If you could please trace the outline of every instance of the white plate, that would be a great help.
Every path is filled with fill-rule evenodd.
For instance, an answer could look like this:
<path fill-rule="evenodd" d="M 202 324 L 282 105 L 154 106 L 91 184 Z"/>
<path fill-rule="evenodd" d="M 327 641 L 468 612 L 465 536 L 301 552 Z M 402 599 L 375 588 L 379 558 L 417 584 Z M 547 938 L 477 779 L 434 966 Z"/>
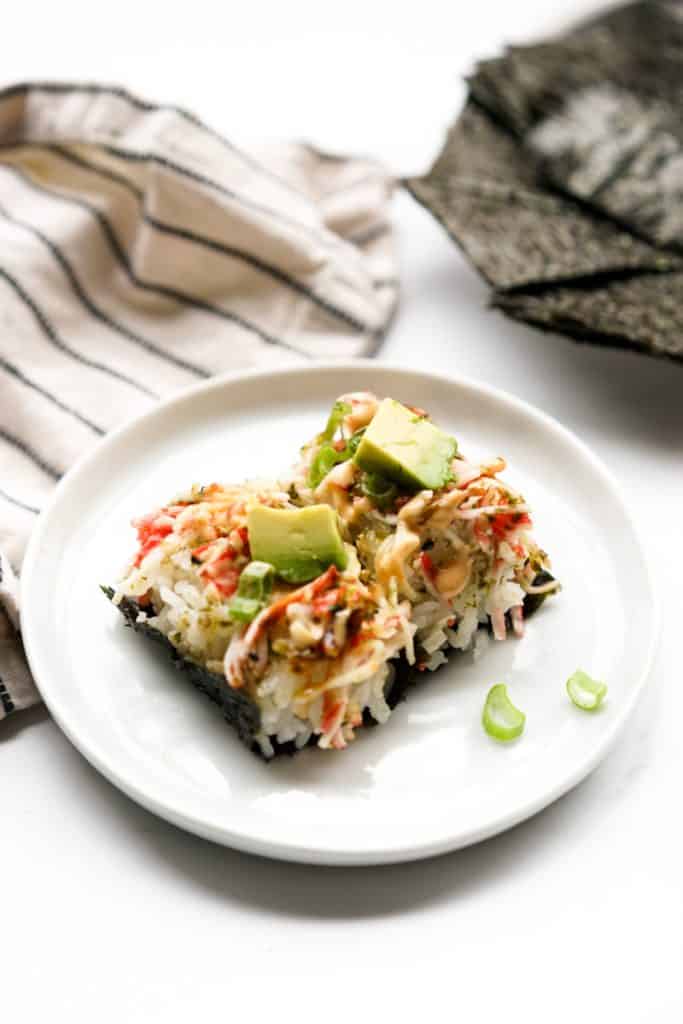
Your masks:
<path fill-rule="evenodd" d="M 599 762 L 627 718 L 646 677 L 656 631 L 653 592 L 641 548 L 619 494 L 604 468 L 580 441 L 553 420 L 513 397 L 479 384 L 362 362 L 225 378 L 192 389 L 108 437 L 62 481 L 34 533 L 24 565 L 22 589 L 23 634 L 32 671 L 55 719 L 86 758 L 117 786 L 148 809 L 195 833 L 234 847 L 284 859 L 331 864 L 368 864 L 420 858 L 478 841 L 529 817 L 574 786 Z M 129 520 L 194 482 L 274 475 L 292 462 L 301 443 L 319 429 L 335 396 L 361 387 L 427 408 L 472 457 L 504 454 L 509 461 L 508 480 L 525 492 L 533 507 L 536 538 L 549 552 L 565 590 L 529 621 L 525 638 L 492 645 L 476 663 L 466 654 L 425 680 L 382 728 L 367 729 L 343 754 L 309 750 L 267 766 L 243 748 L 219 715 L 152 646 L 126 628 L 97 587 L 118 577 L 135 543 Z M 490 684 L 505 681 L 515 702 L 528 714 L 525 735 L 514 745 L 496 745 L 480 727 L 481 706 Z M 579 666 L 609 683 L 609 699 L 599 714 L 580 712 L 567 699 L 564 680 Z"/>

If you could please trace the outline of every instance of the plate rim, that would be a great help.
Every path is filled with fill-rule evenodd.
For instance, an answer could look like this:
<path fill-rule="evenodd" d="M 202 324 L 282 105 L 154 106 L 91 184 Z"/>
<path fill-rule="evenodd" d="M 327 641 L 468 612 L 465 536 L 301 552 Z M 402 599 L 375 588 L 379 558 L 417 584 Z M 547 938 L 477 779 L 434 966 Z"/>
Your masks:
<path fill-rule="evenodd" d="M 22 564 L 20 594 L 22 636 L 29 666 L 40 695 L 58 726 L 85 759 L 112 784 L 151 813 L 202 838 L 249 853 L 292 862 L 326 865 L 359 866 L 415 861 L 469 846 L 505 831 L 538 813 L 582 782 L 609 753 L 643 693 L 652 668 L 661 628 L 661 613 L 649 553 L 614 475 L 583 440 L 548 413 L 511 393 L 480 380 L 451 373 L 435 373 L 388 361 L 362 358 L 349 360 L 330 360 L 301 365 L 251 369 L 223 373 L 183 389 L 107 433 L 67 471 L 55 487 L 34 526 Z M 105 452 L 136 431 L 140 424 L 166 414 L 175 406 L 189 402 L 196 397 L 249 379 L 309 375 L 324 372 L 352 373 L 366 370 L 377 371 L 467 388 L 528 417 L 540 428 L 551 432 L 579 453 L 601 480 L 619 508 L 635 540 L 650 599 L 652 626 L 638 678 L 589 757 L 585 757 L 550 789 L 490 823 L 471 830 L 463 836 L 451 834 L 428 841 L 415 841 L 364 850 L 331 850 L 284 840 L 274 842 L 243 831 L 227 829 L 193 818 L 155 798 L 141 786 L 119 773 L 99 751 L 97 742 L 91 743 L 71 727 L 57 693 L 41 680 L 40 641 L 32 619 L 33 582 L 39 575 L 43 538 L 50 529 L 53 511 L 61 502 L 63 496 Z"/>

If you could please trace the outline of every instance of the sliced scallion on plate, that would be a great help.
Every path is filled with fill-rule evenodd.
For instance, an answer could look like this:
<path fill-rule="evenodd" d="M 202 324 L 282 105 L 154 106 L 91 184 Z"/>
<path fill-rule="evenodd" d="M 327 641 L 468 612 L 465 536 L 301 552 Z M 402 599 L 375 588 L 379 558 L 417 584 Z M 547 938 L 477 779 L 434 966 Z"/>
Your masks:
<path fill-rule="evenodd" d="M 490 690 L 487 696 L 482 715 L 482 724 L 489 736 L 501 742 L 508 742 L 515 739 L 521 735 L 524 729 L 526 716 L 510 701 L 505 684 L 496 684 Z"/>
<path fill-rule="evenodd" d="M 607 693 L 608 688 L 605 683 L 595 680 L 584 671 L 579 669 L 567 680 L 566 686 L 568 695 L 575 706 L 584 710 L 593 711 L 600 707 Z"/>

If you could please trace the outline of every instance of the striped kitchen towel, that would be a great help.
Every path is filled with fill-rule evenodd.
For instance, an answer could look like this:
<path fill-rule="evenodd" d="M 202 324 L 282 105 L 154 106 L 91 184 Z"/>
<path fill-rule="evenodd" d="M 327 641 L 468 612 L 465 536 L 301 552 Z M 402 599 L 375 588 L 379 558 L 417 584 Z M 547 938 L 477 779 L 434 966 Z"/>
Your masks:
<path fill-rule="evenodd" d="M 0 553 L 0 717 L 39 700 L 21 651 L 16 576 L 36 516 L 58 478 L 108 430 L 188 385 L 222 371 L 372 353 L 389 323 L 398 297 L 393 242 L 386 210 L 394 182 L 375 161 L 328 155 L 303 144 L 280 144 L 247 153 L 183 109 L 147 103 L 116 87 L 47 83 L 14 86 L 0 93 Z"/>

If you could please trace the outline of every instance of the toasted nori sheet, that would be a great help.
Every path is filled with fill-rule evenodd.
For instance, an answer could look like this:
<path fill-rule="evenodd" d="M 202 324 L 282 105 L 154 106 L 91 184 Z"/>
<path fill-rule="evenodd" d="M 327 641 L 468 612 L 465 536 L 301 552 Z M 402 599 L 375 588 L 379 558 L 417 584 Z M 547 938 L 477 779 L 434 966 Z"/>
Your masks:
<path fill-rule="evenodd" d="M 637 271 L 664 271 L 683 266 L 683 262 L 673 254 L 665 254 L 633 236 L 605 217 L 592 215 L 581 205 L 538 184 L 535 160 L 518 145 L 515 139 L 474 103 L 469 103 L 450 131 L 443 150 L 426 177 L 408 180 L 405 187 L 434 214 L 490 284 L 503 291 L 612 276 Z"/>
<path fill-rule="evenodd" d="M 614 9 L 560 37 L 532 46 L 513 47 L 500 58 L 481 62 L 469 80 L 470 100 L 449 134 L 442 152 L 427 175 L 406 181 L 409 191 L 435 214 L 494 289 L 492 304 L 515 318 L 583 340 L 638 349 L 656 355 L 683 360 L 680 302 L 683 291 L 683 120 L 679 117 L 683 99 L 683 4 L 646 0 Z"/>
<path fill-rule="evenodd" d="M 224 718 L 236 731 L 241 741 L 253 752 L 268 762 L 255 738 L 260 728 L 260 710 L 244 691 L 231 688 L 223 676 L 210 672 L 197 663 L 182 656 L 165 636 L 145 622 L 137 622 L 141 609 L 134 600 L 124 597 L 116 606 L 123 616 L 126 625 L 162 646 L 169 655 L 174 666 L 185 674 L 193 685 L 219 706 Z M 407 691 L 425 675 L 402 657 L 392 661 L 394 671 L 390 678 L 385 698 L 392 711 L 406 697 Z M 525 613 L 527 617 L 535 612 L 545 599 L 546 595 L 527 595 L 524 602 Z M 293 755 L 299 750 L 292 741 L 280 743 L 271 738 L 276 757 L 284 754 Z M 103 593 L 111 602 L 115 592 L 111 586 L 101 586 Z M 535 579 L 536 583 L 548 582 L 552 577 L 546 573 L 541 573 Z M 375 725 L 375 721 L 366 710 L 364 717 L 364 726 Z M 318 737 L 312 736 L 309 741 L 309 745 L 315 744 Z"/>
<path fill-rule="evenodd" d="M 241 690 L 236 690 L 228 685 L 225 677 L 209 671 L 197 663 L 182 656 L 166 637 L 147 623 L 138 621 L 138 615 L 142 610 L 134 600 L 124 597 L 116 606 L 123 616 L 126 624 L 139 633 L 161 645 L 170 656 L 175 667 L 185 673 L 192 684 L 219 706 L 225 719 L 235 728 L 240 739 L 255 752 L 260 753 L 260 749 L 254 739 L 260 727 L 260 714 L 258 706 Z M 112 601 L 115 592 L 112 587 L 102 586 L 102 592 Z"/>
<path fill-rule="evenodd" d="M 683 272 L 663 275 L 651 274 L 606 282 L 602 288 L 576 285 L 544 289 L 537 292 L 494 292 L 492 304 L 512 317 L 548 330 L 561 331 L 579 341 L 586 341 L 608 346 L 625 347 L 683 360 Z"/>
<path fill-rule="evenodd" d="M 675 3 L 643 0 L 607 12 L 558 38 L 533 46 L 511 48 L 502 58 L 481 63 L 469 80 L 471 95 L 542 160 L 542 175 L 568 193 L 626 225 L 632 232 L 657 244 L 683 249 L 680 162 L 683 155 L 683 124 L 679 115 L 683 93 L 683 9 Z"/>
<path fill-rule="evenodd" d="M 469 80 L 471 95 L 542 160 L 543 175 L 568 194 L 583 200 L 653 243 L 683 249 L 680 164 L 683 157 L 683 124 L 680 113 L 683 90 L 683 9 L 680 4 L 649 0 L 624 5 L 588 22 L 558 38 L 533 46 L 511 48 L 502 58 L 481 63 Z"/>
<path fill-rule="evenodd" d="M 539 609 L 552 592 L 528 594 L 524 597 L 523 605 L 524 615 L 527 619 Z M 552 574 L 545 570 L 541 570 L 534 578 L 534 586 L 542 586 L 554 582 L 555 578 Z"/>

